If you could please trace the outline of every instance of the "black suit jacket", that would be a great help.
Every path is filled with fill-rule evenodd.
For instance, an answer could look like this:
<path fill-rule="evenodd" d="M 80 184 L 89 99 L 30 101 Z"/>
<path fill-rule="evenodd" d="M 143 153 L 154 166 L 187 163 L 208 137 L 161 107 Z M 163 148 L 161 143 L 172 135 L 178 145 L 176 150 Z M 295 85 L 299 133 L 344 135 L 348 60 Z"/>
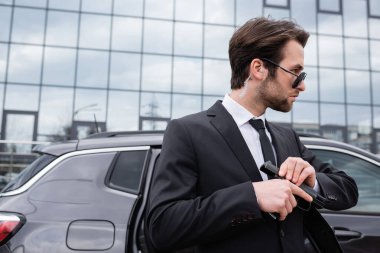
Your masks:
<path fill-rule="evenodd" d="M 209 110 L 171 121 L 165 133 L 161 155 L 152 182 L 148 206 L 147 225 L 149 236 L 157 251 L 166 252 L 190 246 L 196 246 L 195 252 L 229 252 L 304 252 L 303 212 L 297 208 L 281 223 L 273 220 L 259 209 L 252 183 L 262 179 L 254 160 L 234 120 L 219 100 Z M 268 128 L 271 134 L 279 165 L 289 157 L 301 157 L 314 166 L 322 193 L 328 200 L 325 207 L 334 210 L 349 208 L 356 204 L 358 196 L 356 184 L 351 177 L 327 164 L 320 163 L 310 151 L 302 144 L 294 131 L 268 122 Z"/>

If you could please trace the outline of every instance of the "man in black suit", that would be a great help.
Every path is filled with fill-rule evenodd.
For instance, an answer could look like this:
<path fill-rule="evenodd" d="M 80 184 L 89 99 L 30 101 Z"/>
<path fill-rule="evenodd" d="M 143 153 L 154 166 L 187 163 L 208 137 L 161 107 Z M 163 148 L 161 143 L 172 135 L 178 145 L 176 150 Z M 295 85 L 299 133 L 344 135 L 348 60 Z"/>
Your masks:
<path fill-rule="evenodd" d="M 290 111 L 299 94 L 305 90 L 304 78 L 306 74 L 302 72 L 304 65 L 304 47 L 309 37 L 308 33 L 291 21 L 278 21 L 265 18 L 258 18 L 249 21 L 237 30 L 231 38 L 229 46 L 229 55 L 232 72 L 231 85 L 231 92 L 206 111 L 171 121 L 166 130 L 162 150 L 152 182 L 148 207 L 147 224 L 148 234 L 155 249 L 160 252 L 169 252 L 188 247 L 194 247 L 194 252 L 240 252 L 304 252 L 304 223 L 306 211 L 296 207 L 298 198 L 309 202 L 313 199 L 298 186 L 303 182 L 327 198 L 325 208 L 336 210 L 349 208 L 357 204 L 358 192 L 354 180 L 341 171 L 328 164 L 321 163 L 301 142 L 297 134 L 291 129 L 266 121 L 265 112 L 268 107 L 283 112 Z M 273 161 L 280 169 L 279 174 L 288 180 L 275 179 L 268 180 L 267 176 L 258 170 L 270 152 L 275 151 Z M 260 130 L 253 127 L 253 119 L 261 119 L 266 131 L 260 136 Z M 270 138 L 270 150 L 262 153 L 263 138 Z M 278 213 L 278 220 L 273 219 L 268 213 Z"/>

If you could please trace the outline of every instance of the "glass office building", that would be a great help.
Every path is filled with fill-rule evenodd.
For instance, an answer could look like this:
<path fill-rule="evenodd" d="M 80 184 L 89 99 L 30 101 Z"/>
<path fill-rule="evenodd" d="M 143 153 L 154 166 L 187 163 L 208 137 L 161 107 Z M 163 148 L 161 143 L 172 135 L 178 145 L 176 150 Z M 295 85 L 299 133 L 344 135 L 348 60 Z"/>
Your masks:
<path fill-rule="evenodd" d="M 168 120 L 206 109 L 229 91 L 230 70 L 228 58 L 228 42 L 236 27 L 253 17 L 262 16 L 293 19 L 312 34 L 305 50 L 306 91 L 299 97 L 292 112 L 282 113 L 271 111 L 267 113 L 269 120 L 292 126 L 299 132 L 319 134 L 329 138 L 345 141 L 376 153 L 380 153 L 380 2 L 375 0 L 36 0 L 0 0 L 0 122 L 1 140 L 38 141 L 51 141 L 82 137 L 92 131 L 95 125 L 103 131 L 118 131 L 164 129 Z"/>

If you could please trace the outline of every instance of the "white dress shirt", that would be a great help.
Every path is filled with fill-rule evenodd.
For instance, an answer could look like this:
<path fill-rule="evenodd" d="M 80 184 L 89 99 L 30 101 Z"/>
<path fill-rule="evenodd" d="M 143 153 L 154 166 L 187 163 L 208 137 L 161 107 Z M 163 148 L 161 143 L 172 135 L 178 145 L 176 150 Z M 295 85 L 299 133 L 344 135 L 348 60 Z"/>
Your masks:
<path fill-rule="evenodd" d="M 235 101 L 227 94 L 226 94 L 223 100 L 222 104 L 231 115 L 236 123 L 250 151 L 255 161 L 258 168 L 265 162 L 261 147 L 259 136 L 259 133 L 250 125 L 248 121 L 253 118 L 255 119 L 259 119 L 263 120 L 265 125 L 265 114 L 260 116 L 256 116 L 251 113 L 241 105 Z M 264 181 L 268 179 L 267 175 L 259 170 L 259 171 Z M 272 141 L 269 131 L 265 129 L 267 135 L 270 141 Z M 276 159 L 277 160 L 275 151 L 272 144 L 272 148 Z"/>

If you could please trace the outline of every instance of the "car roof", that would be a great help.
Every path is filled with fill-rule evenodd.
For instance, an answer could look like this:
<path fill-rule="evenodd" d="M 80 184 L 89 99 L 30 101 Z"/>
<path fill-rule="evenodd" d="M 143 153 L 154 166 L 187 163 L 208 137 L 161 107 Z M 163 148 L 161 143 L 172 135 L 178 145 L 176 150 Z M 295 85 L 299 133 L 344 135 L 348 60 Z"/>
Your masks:
<path fill-rule="evenodd" d="M 141 131 L 139 132 L 107 132 L 91 135 L 87 137 L 82 139 L 44 145 L 39 145 L 34 148 L 33 152 L 44 154 L 48 154 L 56 156 L 60 156 L 69 152 L 92 149 L 109 148 L 125 147 L 142 146 L 161 146 L 163 138 L 163 131 Z"/>
<path fill-rule="evenodd" d="M 94 134 L 82 139 L 63 142 L 61 143 L 54 143 L 46 145 L 38 145 L 33 150 L 34 152 L 48 154 L 56 156 L 59 156 L 70 152 L 82 150 L 106 148 L 142 146 L 155 146 L 160 147 L 162 144 L 164 132 L 162 131 L 130 131 L 126 132 L 105 132 Z M 301 141 L 307 146 L 320 147 L 327 148 L 325 147 L 344 149 L 367 157 L 380 162 L 380 157 L 369 152 L 349 144 L 324 138 L 316 135 L 307 135 L 301 134 L 300 137 Z"/>

